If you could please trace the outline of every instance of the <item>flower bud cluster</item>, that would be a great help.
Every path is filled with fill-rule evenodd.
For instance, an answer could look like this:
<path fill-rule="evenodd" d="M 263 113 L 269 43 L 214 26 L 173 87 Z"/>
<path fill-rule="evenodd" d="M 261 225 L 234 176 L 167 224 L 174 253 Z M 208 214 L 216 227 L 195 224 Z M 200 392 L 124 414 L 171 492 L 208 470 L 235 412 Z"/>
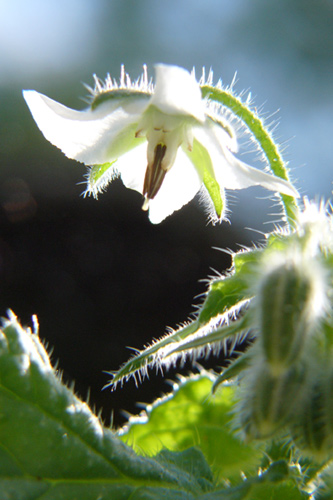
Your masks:
<path fill-rule="evenodd" d="M 256 338 L 248 352 L 251 357 L 251 364 L 242 374 L 237 422 L 246 439 L 260 439 L 284 435 L 287 430 L 298 448 L 306 454 L 318 460 L 333 456 L 333 323 L 331 315 L 333 292 L 333 246 L 332 215 L 323 203 L 318 206 L 305 200 L 305 207 L 299 218 L 298 228 L 290 234 L 275 233 L 269 237 L 267 247 L 260 253 L 252 271 L 249 287 L 254 297 L 250 311 L 252 325 Z"/>

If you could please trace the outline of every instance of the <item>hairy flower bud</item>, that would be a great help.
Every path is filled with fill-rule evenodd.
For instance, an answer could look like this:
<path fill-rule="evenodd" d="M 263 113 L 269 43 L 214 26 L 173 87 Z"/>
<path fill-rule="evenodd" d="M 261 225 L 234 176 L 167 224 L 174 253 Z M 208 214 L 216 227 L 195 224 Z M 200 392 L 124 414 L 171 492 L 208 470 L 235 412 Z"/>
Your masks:
<path fill-rule="evenodd" d="M 294 423 L 291 427 L 292 434 L 295 444 L 304 452 L 311 457 L 320 462 L 333 456 L 333 370 L 329 369 L 329 374 L 323 374 L 312 383 L 311 388 L 304 401 L 299 407 L 294 419 Z"/>
<path fill-rule="evenodd" d="M 306 373 L 304 367 L 300 365 L 295 365 L 283 374 L 279 376 L 274 376 L 271 372 L 268 363 L 264 363 L 255 369 L 255 375 L 248 370 L 250 378 L 249 384 L 245 383 L 245 392 L 240 404 L 240 424 L 247 438 L 252 439 L 258 439 L 272 437 L 282 427 L 289 422 L 291 416 L 296 403 L 302 396 L 306 382 Z M 245 374 L 244 383 L 246 379 L 246 374 Z"/>
<path fill-rule="evenodd" d="M 295 255 L 288 256 L 271 270 L 264 274 L 258 294 L 259 328 L 262 348 L 266 360 L 269 364 L 272 372 L 276 376 L 285 372 L 296 361 L 300 358 L 309 333 L 313 330 L 317 317 L 322 314 L 325 304 L 325 284 L 322 278 L 323 273 L 318 264 L 312 260 L 303 259 L 301 254 L 295 253 Z M 285 257 L 281 254 L 281 260 Z"/>

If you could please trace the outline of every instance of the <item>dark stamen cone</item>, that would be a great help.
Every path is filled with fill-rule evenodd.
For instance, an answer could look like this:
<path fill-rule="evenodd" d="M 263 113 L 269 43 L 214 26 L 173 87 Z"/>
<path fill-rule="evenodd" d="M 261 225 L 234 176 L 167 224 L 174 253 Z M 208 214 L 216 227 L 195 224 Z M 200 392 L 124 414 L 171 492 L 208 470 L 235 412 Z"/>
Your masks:
<path fill-rule="evenodd" d="M 148 164 L 145 176 L 143 190 L 143 194 L 148 200 L 154 198 L 158 192 L 161 186 L 167 171 L 162 168 L 162 162 L 166 152 L 166 146 L 161 144 L 157 144 L 154 151 L 154 160 L 152 165 Z"/>

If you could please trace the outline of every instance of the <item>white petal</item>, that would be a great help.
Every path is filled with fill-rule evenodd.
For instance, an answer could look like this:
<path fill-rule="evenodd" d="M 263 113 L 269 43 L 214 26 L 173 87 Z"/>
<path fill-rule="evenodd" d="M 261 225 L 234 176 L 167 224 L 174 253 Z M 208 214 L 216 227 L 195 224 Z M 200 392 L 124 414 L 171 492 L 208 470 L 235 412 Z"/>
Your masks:
<path fill-rule="evenodd" d="M 119 158 L 115 165 L 116 170 L 118 171 L 124 184 L 127 188 L 135 190 L 142 194 L 145 174 L 147 166 L 147 141 L 145 143 L 131 150 Z"/>
<path fill-rule="evenodd" d="M 199 176 L 196 170 L 184 152 L 179 148 L 176 160 L 170 171 L 168 171 L 161 187 L 155 198 L 149 201 L 149 218 L 152 223 L 157 224 L 193 199 L 196 194 L 199 190 L 202 184 L 202 180 Z"/>
<path fill-rule="evenodd" d="M 226 156 L 227 164 L 231 166 L 234 176 L 227 176 L 225 187 L 231 189 L 239 189 L 259 185 L 274 192 L 277 192 L 294 197 L 299 197 L 298 191 L 287 181 L 276 176 L 264 172 L 248 165 L 234 157 L 229 151 L 226 151 Z"/>
<path fill-rule="evenodd" d="M 176 161 L 172 167 L 167 173 L 160 189 L 155 198 L 149 201 L 149 218 L 152 223 L 157 224 L 192 200 L 201 187 L 202 181 L 185 153 L 179 148 Z M 122 156 L 117 162 L 115 167 L 119 173 L 124 184 L 128 188 L 133 189 L 142 194 L 144 179 L 147 166 L 147 155 L 146 144 L 143 144 Z"/>
<path fill-rule="evenodd" d="M 198 141 L 202 143 L 208 151 L 211 157 L 214 166 L 214 170 L 216 178 L 221 187 L 229 189 L 241 189 L 259 185 L 274 192 L 278 192 L 295 197 L 299 197 L 299 193 L 289 182 L 278 177 L 264 172 L 255 168 L 251 167 L 238 159 L 228 150 L 227 146 L 217 141 L 216 135 L 212 129 L 212 127 L 208 125 L 204 127 L 195 127 L 194 134 Z"/>
<path fill-rule="evenodd" d="M 215 124 L 211 118 L 207 119 L 206 127 L 209 127 L 209 131 L 213 134 L 217 142 L 227 147 L 230 152 L 237 153 L 238 151 L 238 145 L 236 132 L 231 124 L 230 125 L 226 119 L 225 122 L 225 126 L 222 125 L 223 121 L 219 116 L 217 118 L 221 121 Z"/>
<path fill-rule="evenodd" d="M 135 146 L 135 129 L 141 112 L 147 107 L 146 99 L 138 98 L 135 108 L 136 113 L 129 113 L 112 100 L 107 100 L 93 110 L 79 111 L 73 110 L 35 91 L 29 90 L 23 92 L 24 97 L 37 124 L 46 139 L 59 148 L 70 158 L 89 164 L 101 164 L 113 161 L 128 148 Z"/>
<path fill-rule="evenodd" d="M 186 70 L 177 66 L 160 64 L 155 66 L 156 74 L 156 85 L 155 90 L 150 103 L 155 106 L 164 113 L 174 115 L 183 115 L 193 117 L 202 123 L 205 121 L 205 106 L 202 97 L 200 87 L 193 76 Z"/>

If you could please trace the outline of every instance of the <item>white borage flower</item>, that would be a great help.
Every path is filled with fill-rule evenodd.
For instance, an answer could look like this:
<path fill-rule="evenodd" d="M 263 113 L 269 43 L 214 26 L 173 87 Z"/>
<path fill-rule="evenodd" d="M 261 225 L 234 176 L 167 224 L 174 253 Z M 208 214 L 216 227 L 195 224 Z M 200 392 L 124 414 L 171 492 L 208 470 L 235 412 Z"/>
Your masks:
<path fill-rule="evenodd" d="M 119 84 L 109 76 L 103 85 L 95 76 L 95 90 L 91 89 L 92 99 L 89 109 L 82 111 L 72 110 L 35 91 L 27 90 L 22 93 L 36 122 L 46 139 L 61 149 L 66 156 L 84 163 L 89 166 L 86 194 L 98 195 L 114 177 L 119 175 L 126 187 L 139 191 L 144 197 L 143 209 L 148 209 L 151 222 L 158 223 L 190 201 L 202 187 L 208 193 L 214 215 L 210 217 L 214 221 L 223 219 L 225 212 L 225 200 L 224 189 L 239 189 L 260 185 L 270 190 L 298 197 L 297 191 L 286 181 L 251 167 L 236 158 L 237 144 L 235 131 L 219 107 L 210 105 L 209 101 L 202 98 L 200 86 L 194 75 L 177 66 L 160 64 L 155 67 L 156 73 L 156 86 L 149 81 L 145 66 L 143 76 L 133 83 L 123 69 Z"/>

